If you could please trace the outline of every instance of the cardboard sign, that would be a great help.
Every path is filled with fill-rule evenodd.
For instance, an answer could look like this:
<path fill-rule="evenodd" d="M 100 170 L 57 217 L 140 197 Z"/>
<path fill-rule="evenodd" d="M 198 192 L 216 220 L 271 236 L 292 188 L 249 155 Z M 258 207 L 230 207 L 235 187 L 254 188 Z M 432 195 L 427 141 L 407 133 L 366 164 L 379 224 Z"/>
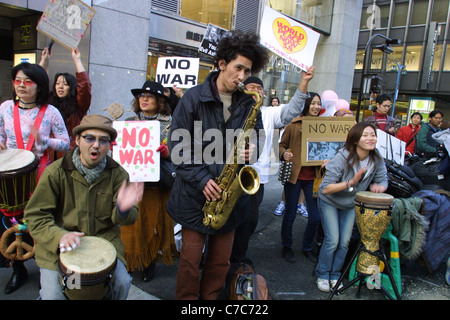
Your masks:
<path fill-rule="evenodd" d="M 157 66 L 156 75 L 156 81 L 163 85 L 165 87 L 171 87 L 175 85 L 179 88 L 190 88 L 197 85 L 198 79 L 200 60 L 199 58 L 173 57 L 159 57 Z"/>
<path fill-rule="evenodd" d="M 330 160 L 335 156 L 337 152 L 345 143 L 348 133 L 355 123 L 355 119 L 352 117 L 311 117 L 307 116 L 302 118 L 302 139 L 301 162 L 302 166 L 313 166 L 322 165 L 324 160 Z"/>
<path fill-rule="evenodd" d="M 117 144 L 113 146 L 113 159 L 121 165 L 129 174 L 131 182 L 142 181 L 160 181 L 160 153 L 156 151 L 160 144 L 160 125 L 159 121 L 113 121 L 113 127 L 117 130 L 118 134 L 116 141 Z"/>
<path fill-rule="evenodd" d="M 46 7 L 36 28 L 40 32 L 51 38 L 65 47 L 70 50 L 78 46 L 84 34 L 95 14 L 95 10 L 81 1 L 79 0 L 49 0 Z"/>
<path fill-rule="evenodd" d="M 377 137 L 377 143 L 376 147 L 380 153 L 383 158 L 387 160 L 392 160 L 398 164 L 404 165 L 405 151 L 406 147 L 406 143 L 395 137 L 379 129 L 376 129 Z"/>
<path fill-rule="evenodd" d="M 211 24 L 209 23 L 206 30 L 198 51 L 213 57 L 215 56 L 217 50 L 217 46 L 220 40 L 224 37 L 228 35 L 229 31 L 227 30 Z"/>
<path fill-rule="evenodd" d="M 274 53 L 280 56 L 301 69 L 305 71 L 312 65 L 316 49 L 320 34 L 308 27 L 282 14 L 266 5 L 263 13 L 260 30 L 261 44 Z"/>

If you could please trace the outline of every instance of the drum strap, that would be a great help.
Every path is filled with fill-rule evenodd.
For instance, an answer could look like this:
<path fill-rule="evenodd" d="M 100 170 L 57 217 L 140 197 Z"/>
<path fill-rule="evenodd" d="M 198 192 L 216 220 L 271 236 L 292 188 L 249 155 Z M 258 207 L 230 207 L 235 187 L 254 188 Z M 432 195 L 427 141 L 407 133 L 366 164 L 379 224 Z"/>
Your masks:
<path fill-rule="evenodd" d="M 13 115 L 14 123 L 14 127 L 18 149 L 25 149 L 23 139 L 20 122 L 19 109 L 19 101 L 17 101 L 14 106 Z M 44 105 L 39 108 L 39 111 L 36 117 L 33 127 L 38 131 L 44 117 L 48 105 Z M 40 176 L 45 168 L 47 164 L 48 160 L 48 153 L 46 149 L 43 155 L 40 160 L 37 177 L 37 183 L 39 180 Z M 31 133 L 27 145 L 26 150 L 31 151 L 35 140 L 33 133 Z"/>

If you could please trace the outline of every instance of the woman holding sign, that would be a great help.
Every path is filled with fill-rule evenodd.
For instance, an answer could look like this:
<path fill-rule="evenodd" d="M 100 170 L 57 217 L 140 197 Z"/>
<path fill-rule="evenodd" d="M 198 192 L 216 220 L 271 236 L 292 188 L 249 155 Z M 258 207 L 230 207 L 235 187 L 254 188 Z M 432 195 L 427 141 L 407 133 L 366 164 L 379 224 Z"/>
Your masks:
<path fill-rule="evenodd" d="M 327 292 L 337 284 L 346 256 L 355 221 L 355 208 L 354 200 L 357 192 L 367 190 L 369 187 L 371 192 L 382 193 L 387 189 L 388 183 L 386 167 L 382 158 L 376 148 L 377 139 L 375 126 L 366 122 L 360 122 L 352 127 L 349 132 L 344 147 L 338 151 L 335 157 L 326 164 L 327 171 L 319 189 L 318 201 L 325 238 L 320 252 L 318 265 L 315 271 L 318 278 L 316 283 L 320 291 Z"/>
<path fill-rule="evenodd" d="M 172 265 L 176 250 L 174 236 L 174 224 L 166 210 L 166 203 L 169 197 L 171 189 L 161 181 L 165 178 L 161 176 L 160 182 L 146 182 L 142 200 L 139 204 L 139 217 L 135 224 L 121 227 L 121 236 L 125 249 L 125 257 L 128 264 L 127 268 L 131 272 L 135 270 L 143 270 L 143 279 L 146 283 L 153 278 L 154 274 L 155 263 L 160 253 L 164 263 Z M 125 121 L 160 121 L 160 135 L 161 145 L 156 151 L 160 152 L 161 160 L 171 160 L 166 143 L 171 121 L 169 99 L 164 94 L 164 88 L 161 84 L 151 81 L 146 81 L 141 89 L 131 89 L 134 98 L 132 106 L 136 116 L 128 118 Z"/>
<path fill-rule="evenodd" d="M 296 217 L 298 201 L 301 190 L 304 192 L 308 211 L 308 223 L 304 235 L 302 252 L 307 259 L 313 262 L 317 262 L 317 258 L 313 255 L 312 247 L 320 224 L 320 218 L 317 206 L 317 202 L 313 195 L 313 184 L 316 177 L 316 170 L 317 166 L 301 166 L 302 117 L 307 116 L 318 116 L 321 109 L 321 100 L 319 95 L 313 92 L 309 92 L 310 97 L 305 102 L 305 106 L 300 116 L 294 119 L 286 128 L 279 145 L 280 159 L 287 161 L 292 161 L 292 168 L 289 180 L 285 183 L 284 188 L 286 203 L 286 211 L 283 217 L 281 231 L 282 247 L 282 255 L 288 262 L 293 263 L 296 261 L 292 247 L 293 242 L 292 231 L 294 221 Z"/>

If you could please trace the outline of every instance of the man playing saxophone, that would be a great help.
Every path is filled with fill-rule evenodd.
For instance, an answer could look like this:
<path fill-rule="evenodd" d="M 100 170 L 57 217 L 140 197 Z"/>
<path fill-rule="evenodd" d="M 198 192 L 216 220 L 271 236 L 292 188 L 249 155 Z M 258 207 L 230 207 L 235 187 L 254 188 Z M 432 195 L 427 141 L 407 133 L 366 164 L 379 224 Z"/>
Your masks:
<path fill-rule="evenodd" d="M 204 215 L 202 210 L 205 202 L 219 200 L 222 190 L 214 179 L 220 175 L 225 164 L 226 154 L 227 131 L 238 130 L 242 128 L 255 101 L 252 96 L 238 90 L 238 85 L 246 80 L 250 74 L 259 72 L 268 61 L 268 52 L 259 42 L 259 37 L 253 32 L 246 33 L 235 31 L 220 41 L 215 55 L 215 65 L 218 70 L 210 73 L 202 84 L 188 90 L 178 104 L 172 117 L 172 124 L 168 143 L 176 169 L 176 178 L 167 206 L 168 213 L 178 223 L 182 225 L 182 236 L 183 242 L 181 250 L 177 276 L 175 299 L 196 299 L 213 300 L 218 298 L 227 274 L 234 236 L 234 230 L 238 224 L 246 219 L 245 215 L 249 213 L 250 197 L 244 194 L 239 198 L 229 218 L 222 228 L 217 230 L 203 223 Z M 212 141 L 198 138 L 200 129 L 200 137 L 211 128 L 221 134 L 221 148 L 215 148 L 214 153 L 223 153 L 222 161 L 208 162 L 198 154 L 199 148 L 201 153 L 208 149 Z M 200 265 L 203 249 L 208 238 L 208 247 L 203 270 L 200 276 Z M 260 114 L 258 114 L 254 128 L 256 132 L 263 128 Z M 192 138 L 187 142 L 180 138 L 181 133 L 188 132 Z M 243 153 L 246 160 L 250 158 L 253 147 Z"/>

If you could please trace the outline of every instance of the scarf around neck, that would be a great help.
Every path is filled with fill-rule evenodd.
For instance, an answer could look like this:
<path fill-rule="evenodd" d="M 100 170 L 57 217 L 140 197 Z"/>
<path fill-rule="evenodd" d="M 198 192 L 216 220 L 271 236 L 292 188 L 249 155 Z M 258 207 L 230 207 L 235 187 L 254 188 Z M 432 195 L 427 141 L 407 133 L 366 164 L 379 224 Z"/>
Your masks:
<path fill-rule="evenodd" d="M 72 160 L 76 168 L 82 175 L 85 178 L 89 185 L 93 183 L 100 175 L 106 166 L 107 161 L 106 157 L 95 167 L 92 169 L 90 169 L 84 166 L 81 161 L 80 156 L 80 152 L 79 147 L 76 147 L 73 153 Z"/>

